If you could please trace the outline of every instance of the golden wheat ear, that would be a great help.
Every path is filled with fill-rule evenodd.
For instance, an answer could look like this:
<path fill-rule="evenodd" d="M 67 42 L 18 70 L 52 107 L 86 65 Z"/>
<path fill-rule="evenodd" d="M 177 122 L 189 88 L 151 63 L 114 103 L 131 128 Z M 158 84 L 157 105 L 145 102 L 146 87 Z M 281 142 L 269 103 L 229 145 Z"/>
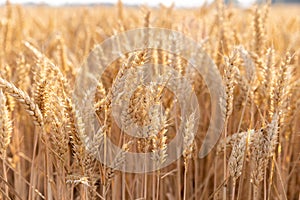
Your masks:
<path fill-rule="evenodd" d="M 0 158 L 4 160 L 6 156 L 6 152 L 7 148 L 10 143 L 12 132 L 12 122 L 10 118 L 10 114 L 8 113 L 8 109 L 6 103 L 6 98 L 1 89 L 0 90 Z"/>
<path fill-rule="evenodd" d="M 15 98 L 17 102 L 21 103 L 24 107 L 27 113 L 32 117 L 33 121 L 34 124 L 38 126 L 43 127 L 44 121 L 43 123 L 43 118 L 41 112 L 39 108 L 29 96 L 27 93 L 19 89 L 13 84 L 9 82 L 4 79 L 0 78 L 0 87 L 13 97 Z"/>

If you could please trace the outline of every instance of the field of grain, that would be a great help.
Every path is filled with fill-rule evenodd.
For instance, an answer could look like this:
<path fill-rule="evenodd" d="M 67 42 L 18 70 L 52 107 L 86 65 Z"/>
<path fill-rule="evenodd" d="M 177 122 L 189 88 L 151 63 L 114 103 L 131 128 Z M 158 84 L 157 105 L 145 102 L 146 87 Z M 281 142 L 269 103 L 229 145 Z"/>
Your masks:
<path fill-rule="evenodd" d="M 66 200 L 81 199 L 229 199 L 270 199 L 300 200 L 300 7 L 296 5 L 257 5 L 244 9 L 218 2 L 195 9 L 183 9 L 161 6 L 157 8 L 139 7 L 125 7 L 120 1 L 116 6 L 70 7 L 22 6 L 8 3 L 0 8 L 0 199 L 62 199 Z M 198 154 L 210 122 L 212 104 L 207 87 L 201 76 L 187 70 L 188 61 L 178 55 L 155 49 L 130 52 L 111 63 L 98 81 L 97 89 L 94 97 L 86 90 L 84 99 L 94 99 L 94 112 L 101 127 L 88 144 L 85 123 L 89 118 L 77 110 L 72 96 L 80 67 L 94 47 L 117 33 L 141 27 L 160 27 L 178 31 L 198 42 L 214 63 L 222 78 L 226 93 L 224 101 L 219 101 L 223 111 L 219 114 L 225 117 L 221 138 L 214 138 L 219 141 L 208 155 L 200 159 Z M 112 98 L 132 90 L 130 82 L 140 78 L 135 71 L 136 67 L 150 62 L 170 66 L 192 82 L 201 113 L 201 120 L 194 134 L 194 115 L 189 115 L 185 121 L 180 114 L 180 107 L 174 94 L 164 86 L 139 86 L 130 98 L 129 110 L 121 115 L 126 121 L 155 128 L 143 133 L 147 138 L 134 138 L 117 126 L 112 115 Z M 126 152 L 151 152 L 155 163 L 160 166 L 166 161 L 168 144 L 176 134 L 179 122 L 184 122 L 183 141 L 184 150 L 181 158 L 160 170 L 144 173 L 126 173 L 104 165 L 95 156 L 101 141 L 110 140 L 125 151 L 113 158 L 115 165 L 127 164 L 123 158 Z M 128 69 L 132 70 L 131 78 L 123 78 Z M 163 105 L 163 110 L 154 109 L 153 105 Z"/>

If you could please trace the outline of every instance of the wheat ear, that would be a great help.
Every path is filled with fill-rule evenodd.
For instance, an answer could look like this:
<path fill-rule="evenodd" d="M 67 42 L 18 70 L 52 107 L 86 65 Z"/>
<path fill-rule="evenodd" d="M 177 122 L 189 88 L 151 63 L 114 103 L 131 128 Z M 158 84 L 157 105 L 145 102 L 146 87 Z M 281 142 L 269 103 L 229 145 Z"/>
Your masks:
<path fill-rule="evenodd" d="M 17 101 L 23 105 L 27 113 L 32 117 L 34 124 L 38 126 L 43 127 L 44 122 L 43 121 L 43 117 L 39 108 L 29 96 L 27 93 L 19 89 L 13 84 L 9 82 L 4 79 L 0 78 L 0 87 L 4 89 L 7 93 L 14 97 Z"/>
<path fill-rule="evenodd" d="M 10 120 L 10 116 L 8 112 L 8 109 L 6 103 L 6 98 L 2 91 L 0 89 L 0 157 L 1 159 L 5 159 L 6 155 L 6 151 L 11 139 L 12 131 L 12 121 Z"/>

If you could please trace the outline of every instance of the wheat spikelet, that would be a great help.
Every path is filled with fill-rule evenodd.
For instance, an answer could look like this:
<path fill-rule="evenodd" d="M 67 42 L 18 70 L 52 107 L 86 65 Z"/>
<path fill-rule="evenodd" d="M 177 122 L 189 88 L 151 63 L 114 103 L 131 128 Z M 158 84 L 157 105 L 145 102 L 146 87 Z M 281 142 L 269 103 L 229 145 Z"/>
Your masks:
<path fill-rule="evenodd" d="M 239 178 L 242 173 L 243 166 L 245 157 L 245 153 L 247 150 L 247 144 L 250 140 L 251 142 L 251 136 L 253 135 L 254 131 L 252 130 L 249 131 L 244 133 L 241 137 L 236 139 L 232 147 L 232 151 L 230 156 L 228 164 L 229 166 L 229 172 L 235 181 L 236 180 Z"/>
<path fill-rule="evenodd" d="M 235 106 L 239 111 L 245 104 L 245 100 L 248 94 L 248 92 L 251 86 L 249 84 L 247 80 L 243 77 L 242 76 L 240 71 L 237 67 L 236 70 L 235 75 L 235 79 L 237 83 L 236 85 L 238 86 L 239 90 L 239 96 L 238 96 L 236 101 Z M 248 105 L 250 101 L 247 101 Z M 250 97 L 251 99 L 251 96 Z"/>
<path fill-rule="evenodd" d="M 258 133 L 257 137 L 254 138 L 253 143 L 251 147 L 251 158 L 252 164 L 251 179 L 251 183 L 252 183 L 257 186 L 258 186 L 261 181 L 263 180 L 266 166 L 268 161 L 267 159 L 266 144 L 266 137 L 264 133 L 264 129 L 261 129 Z"/>
<path fill-rule="evenodd" d="M 101 81 L 99 81 L 97 87 L 95 97 L 95 101 L 94 108 L 96 113 L 100 120 L 101 121 L 105 121 L 105 109 L 107 101 L 107 93 L 105 88 Z"/>
<path fill-rule="evenodd" d="M 35 102 L 39 107 L 44 118 L 45 116 L 46 118 L 46 113 L 49 108 L 47 108 L 47 102 L 49 101 L 49 97 L 51 90 L 51 83 L 50 85 L 51 76 L 50 74 L 46 74 L 46 64 L 47 63 L 38 61 L 37 64 L 37 68 L 39 68 L 35 71 L 34 72 L 34 82 L 35 80 L 34 87 L 34 100 Z"/>
<path fill-rule="evenodd" d="M 255 64 L 252 59 L 251 56 L 251 54 L 246 50 L 245 50 L 243 46 L 238 46 L 237 49 L 239 53 L 240 58 L 243 60 L 244 65 L 246 73 L 246 77 L 249 83 L 251 83 L 253 80 L 256 74 L 256 71 Z"/>
<path fill-rule="evenodd" d="M 267 94 L 266 93 L 265 95 L 267 82 L 266 83 L 267 75 L 268 68 L 265 63 L 263 57 L 260 57 L 260 56 L 253 53 L 252 52 L 251 56 L 254 61 L 256 65 L 257 73 L 256 72 L 257 77 L 257 81 L 255 84 L 254 89 L 255 87 L 254 96 L 255 94 L 254 99 L 256 103 L 256 104 L 261 105 L 262 102 L 263 104 L 263 100 Z"/>
<path fill-rule="evenodd" d="M 50 138 L 52 146 L 52 148 L 60 161 L 65 162 L 69 148 L 68 147 L 69 139 L 66 134 L 66 128 L 62 122 L 53 114 L 53 116 L 51 116 L 51 122 L 50 120 L 51 127 L 50 131 L 51 133 Z"/>
<path fill-rule="evenodd" d="M 267 136 L 266 141 L 267 150 L 266 151 L 268 152 L 268 156 L 271 157 L 275 154 L 276 146 L 278 144 L 279 132 L 279 117 L 277 113 L 273 116 L 271 123 L 267 125 L 266 132 Z"/>
<path fill-rule="evenodd" d="M 183 150 L 184 164 L 186 169 L 188 167 L 188 163 L 191 158 L 192 158 L 192 154 L 194 149 L 194 139 L 195 135 L 194 131 L 195 127 L 195 113 L 192 113 L 188 118 L 186 121 L 183 134 L 184 135 Z"/>
<path fill-rule="evenodd" d="M 272 92 L 271 95 L 270 110 L 269 115 L 272 116 L 277 112 L 280 111 L 279 115 L 280 121 L 280 123 L 282 123 L 286 110 L 287 112 L 288 97 L 291 87 L 290 83 L 292 82 L 292 72 L 293 68 L 289 65 L 291 61 L 291 56 L 288 52 L 285 59 L 285 60 L 282 61 L 278 72 L 277 73 L 275 80 L 275 84 Z"/>
<path fill-rule="evenodd" d="M 131 117 L 134 115 L 135 105 L 136 101 L 138 101 L 138 99 L 136 96 L 130 97 L 124 94 L 123 90 L 129 93 L 130 93 L 137 87 L 138 83 L 138 75 L 137 71 L 134 69 L 124 75 L 118 82 L 115 83 L 115 88 L 119 88 L 122 92 L 118 93 L 118 89 L 114 90 L 113 89 L 113 94 L 116 94 L 118 100 L 123 101 L 130 103 L 127 108 L 123 109 L 121 115 L 121 119 L 123 123 L 123 126 L 124 130 L 127 130 L 129 126 L 141 119 L 139 119 L 134 116 L 136 118 Z M 121 86 L 124 85 L 125 87 Z"/>
<path fill-rule="evenodd" d="M 260 57 L 264 54 L 265 46 L 265 31 L 264 27 L 263 22 L 261 11 L 258 7 L 256 7 L 254 13 L 253 26 L 254 30 L 253 35 L 254 36 L 253 41 L 253 49 L 256 54 Z"/>
<path fill-rule="evenodd" d="M 23 42 L 23 43 L 38 59 L 39 60 L 47 64 L 47 70 L 49 74 L 49 71 L 53 71 L 54 77 L 55 75 L 58 79 L 58 80 L 62 87 L 61 87 L 67 95 L 67 96 L 71 96 L 70 86 L 68 81 L 59 68 L 48 58 L 32 45 L 28 42 Z"/>
<path fill-rule="evenodd" d="M 251 148 L 251 159 L 253 166 L 251 173 L 251 181 L 254 185 L 258 186 L 261 181 L 263 180 L 265 172 L 269 158 L 273 156 L 275 152 L 275 149 L 278 142 L 278 133 L 279 125 L 278 123 L 279 119 L 277 114 L 275 114 L 270 124 L 269 124 L 264 128 L 261 129 L 258 133 L 257 137 L 254 138 Z"/>
<path fill-rule="evenodd" d="M 100 108 L 103 104 L 107 94 L 106 90 L 102 82 L 100 80 L 98 83 L 96 92 L 95 97 L 95 106 L 94 106 L 96 110 Z"/>
<path fill-rule="evenodd" d="M 0 87 L 1 87 L 8 93 L 12 96 L 20 103 L 23 105 L 26 111 L 33 119 L 34 124 L 38 126 L 43 127 L 44 122 L 43 121 L 43 117 L 39 108 L 33 101 L 29 96 L 29 95 L 24 92 L 16 87 L 15 85 L 1 78 L 0 79 Z"/>
<path fill-rule="evenodd" d="M 127 69 L 131 69 L 144 64 L 149 61 L 148 60 L 147 54 L 143 51 L 141 52 L 135 53 L 130 56 L 126 62 L 127 63 L 124 63 L 118 72 L 117 76 L 114 81 L 112 89 L 112 94 L 111 98 L 114 99 L 114 97 L 118 96 L 119 94 L 122 90 L 123 84 L 127 81 L 126 83 L 130 83 L 131 79 L 130 81 L 129 78 L 134 78 L 135 75 L 136 77 L 136 71 L 134 71 L 134 69 L 129 72 L 130 74 L 127 73 Z M 135 86 L 131 84 L 129 88 L 128 86 L 128 89 L 132 89 L 132 86 Z M 126 76 L 128 76 L 131 75 L 128 79 Z M 125 78 L 124 75 L 126 75 Z"/>
<path fill-rule="evenodd" d="M 154 165 L 157 167 L 161 166 L 165 161 L 167 156 L 167 152 L 166 154 L 167 148 L 166 142 L 167 138 L 166 136 L 167 130 L 167 125 L 168 127 L 166 115 L 162 112 L 161 107 L 160 105 L 154 105 L 154 106 L 150 111 L 149 115 L 150 121 L 150 129 L 148 133 L 151 141 L 152 152 L 151 153 L 151 158 L 154 162 Z"/>
<path fill-rule="evenodd" d="M 225 89 L 226 93 L 226 118 L 227 118 L 232 114 L 233 108 L 233 99 L 234 83 L 235 71 L 236 65 L 235 67 L 235 62 L 237 58 L 237 51 L 235 51 L 229 56 L 231 57 L 226 57 L 225 62 L 224 77 L 224 81 L 226 85 Z"/>
<path fill-rule="evenodd" d="M 101 126 L 93 136 L 92 138 L 86 137 L 85 140 L 86 147 L 87 151 L 93 156 L 97 158 L 99 149 L 103 143 L 104 137 L 105 134 L 106 136 L 108 129 L 107 131 L 107 126 L 103 125 L 105 126 Z"/>
<path fill-rule="evenodd" d="M 231 148 L 239 141 L 243 138 L 247 137 L 248 133 L 249 135 L 249 141 L 247 141 L 249 145 L 253 142 L 253 137 L 254 139 L 257 135 L 257 132 L 252 129 L 247 132 L 233 133 L 235 134 L 229 135 L 226 139 L 226 140 L 223 139 L 218 146 L 217 150 L 217 154 L 222 153 L 224 150 L 224 148 Z"/>
<path fill-rule="evenodd" d="M 136 90 L 134 92 L 132 96 L 133 97 L 130 97 L 129 107 L 128 108 L 127 113 L 122 113 L 124 114 L 130 118 L 130 122 L 127 118 L 127 124 L 129 121 L 130 124 L 134 123 L 138 125 L 142 126 L 148 121 L 148 111 L 147 107 L 149 104 L 149 103 L 146 98 L 147 90 L 146 88 L 142 86 L 138 86 Z M 127 128 L 126 126 L 125 129 Z"/>
<path fill-rule="evenodd" d="M 66 98 L 66 111 L 68 119 L 67 123 L 68 127 L 68 132 L 67 132 L 70 138 L 70 142 L 72 146 L 73 152 L 72 152 L 75 159 L 76 164 L 81 168 L 82 172 L 83 175 L 84 173 L 84 167 L 85 147 L 83 142 L 84 136 L 84 131 L 85 131 L 83 126 L 82 121 L 79 115 L 75 110 L 72 103 L 71 99 Z"/>
<path fill-rule="evenodd" d="M 8 109 L 6 103 L 6 98 L 1 89 L 0 91 L 0 142 L 0 157 L 1 159 L 5 159 L 6 155 L 6 151 L 11 139 L 12 131 L 12 121 L 10 120 L 10 116 L 8 112 Z"/>

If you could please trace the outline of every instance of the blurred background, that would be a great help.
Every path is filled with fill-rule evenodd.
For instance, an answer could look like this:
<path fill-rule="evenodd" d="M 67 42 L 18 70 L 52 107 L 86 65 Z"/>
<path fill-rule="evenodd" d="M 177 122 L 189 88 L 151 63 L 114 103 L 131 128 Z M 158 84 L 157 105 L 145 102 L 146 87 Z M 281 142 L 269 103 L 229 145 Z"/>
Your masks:
<path fill-rule="evenodd" d="M 214 1 L 212 0 L 188 0 L 190 1 L 182 0 L 150 0 L 152 1 L 146 0 L 123 0 L 122 2 L 127 5 L 140 5 L 142 4 L 150 6 L 158 6 L 159 4 L 163 4 L 167 6 L 171 6 L 174 1 L 176 7 L 195 7 L 200 6 L 206 3 L 210 3 Z M 111 4 L 115 4 L 119 1 L 117 0 L 10 0 L 11 3 L 26 4 L 30 5 L 33 4 L 46 4 L 54 6 L 66 5 L 89 4 L 104 4 L 108 5 Z M 225 0 L 226 4 L 230 2 L 240 6 L 246 7 L 250 6 L 254 3 L 262 3 L 268 1 L 266 0 Z M 300 3 L 300 0 L 272 0 L 272 3 Z M 5 4 L 6 0 L 0 0 L 1 5 Z"/>

